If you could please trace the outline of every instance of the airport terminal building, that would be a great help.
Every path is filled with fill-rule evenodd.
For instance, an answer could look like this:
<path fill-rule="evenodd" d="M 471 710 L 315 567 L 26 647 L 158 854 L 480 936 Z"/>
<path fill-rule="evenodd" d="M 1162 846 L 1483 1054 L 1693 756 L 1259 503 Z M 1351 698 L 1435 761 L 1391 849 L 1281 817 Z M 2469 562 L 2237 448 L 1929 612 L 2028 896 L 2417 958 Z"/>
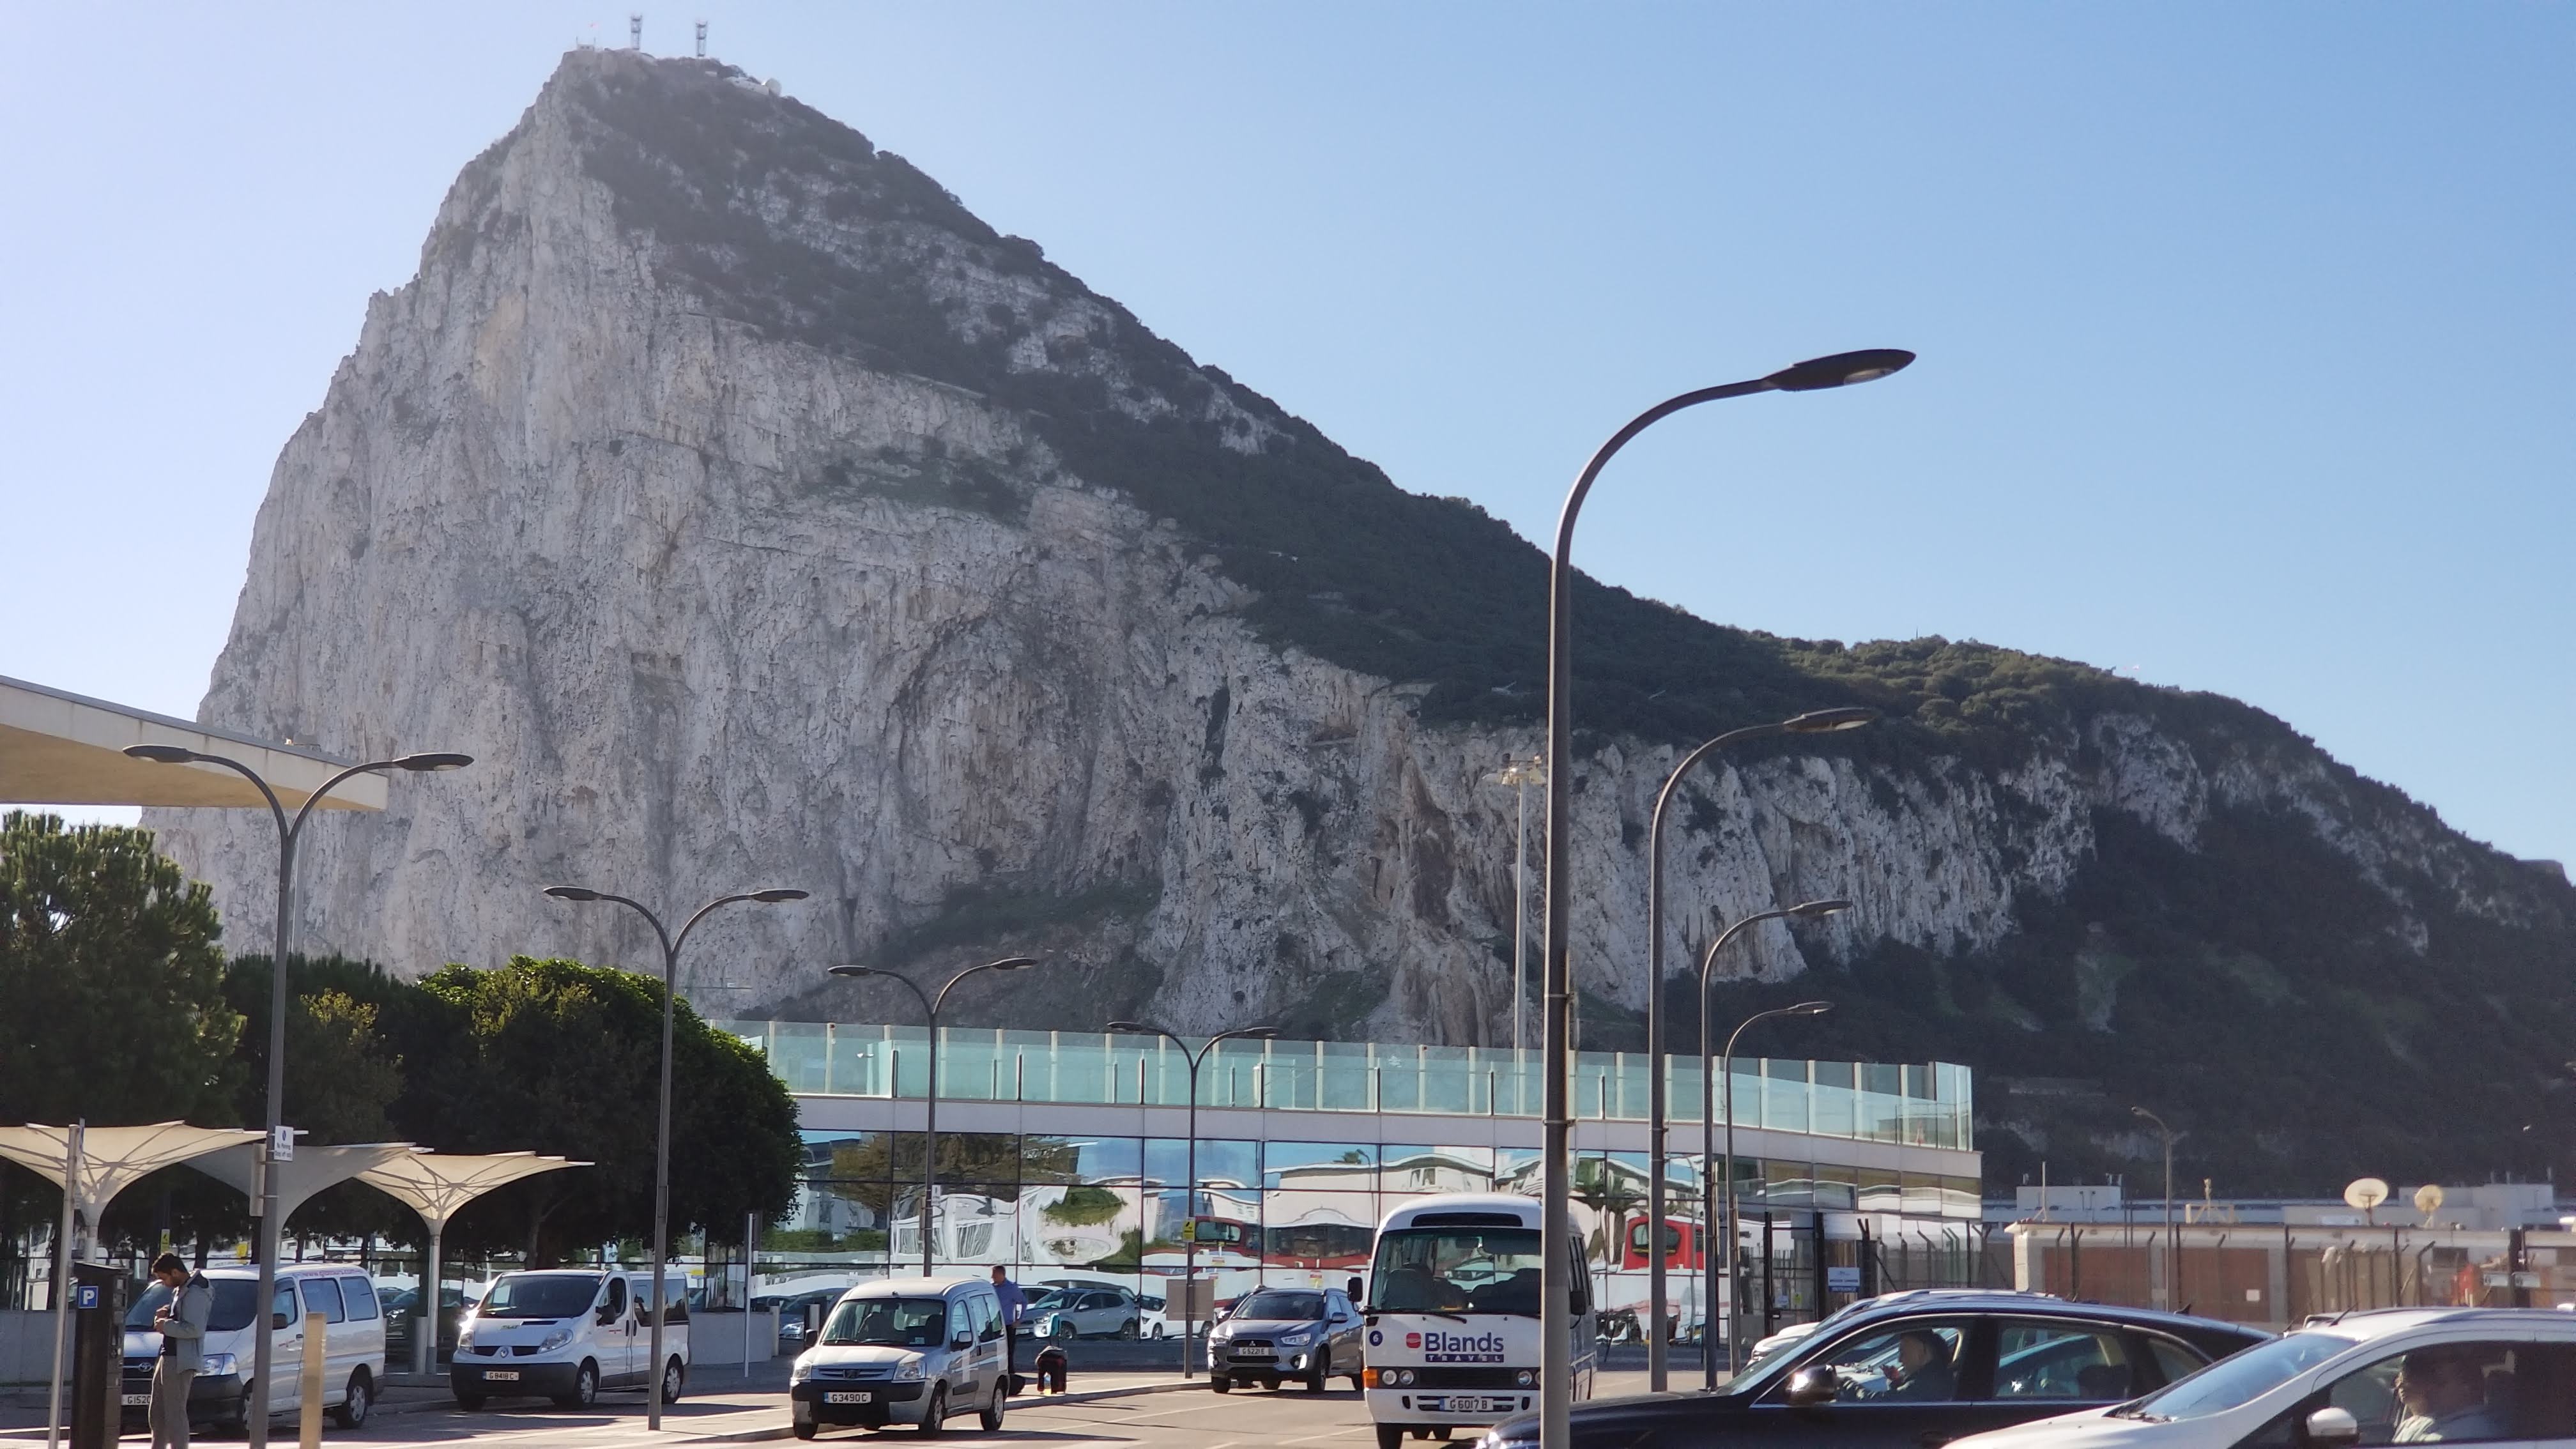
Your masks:
<path fill-rule="evenodd" d="M 1190 1080 L 1184 1053 L 1159 1037 L 952 1028 L 941 1033 L 934 1259 L 965 1271 L 1003 1263 L 1020 1279 L 1125 1281 L 1149 1298 L 1182 1267 L 1186 1232 L 1221 1301 L 1260 1283 L 1336 1284 L 1366 1271 L 1372 1231 L 1382 1215 L 1415 1195 L 1461 1191 L 1539 1192 L 1541 1078 L 1536 1051 L 1276 1040 L 1220 1042 L 1198 1071 L 1196 1204 L 1187 1202 Z M 1870 1290 L 1976 1282 L 1983 1236 L 1969 1071 L 1962 1067 L 1741 1058 L 1734 1072 L 1735 1167 L 1751 1314 L 1791 1322 L 1815 1316 Z M 808 1167 L 793 1225 L 762 1258 L 764 1282 L 868 1277 L 921 1258 L 927 1035 L 919 1026 L 740 1020 L 716 1023 L 759 1048 L 800 1102 Z M 1575 1213 L 1605 1309 L 1640 1313 L 1647 1299 L 1646 1060 L 1637 1054 L 1581 1053 L 1575 1064 Z M 1668 1058 L 1671 1128 L 1666 1246 L 1672 1311 L 1685 1330 L 1701 1321 L 1701 1072 L 1694 1059 Z"/>

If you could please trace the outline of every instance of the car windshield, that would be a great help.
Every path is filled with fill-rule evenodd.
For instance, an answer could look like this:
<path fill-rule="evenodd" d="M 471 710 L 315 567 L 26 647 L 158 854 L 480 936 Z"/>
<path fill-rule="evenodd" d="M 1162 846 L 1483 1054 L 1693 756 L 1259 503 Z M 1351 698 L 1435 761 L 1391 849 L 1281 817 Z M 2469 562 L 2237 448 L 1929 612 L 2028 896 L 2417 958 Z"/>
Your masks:
<path fill-rule="evenodd" d="M 824 1345 L 871 1345 L 921 1348 L 936 1347 L 942 1343 L 947 1304 L 941 1298 L 876 1298 L 846 1300 L 837 1307 L 824 1329 L 821 1341 Z"/>
<path fill-rule="evenodd" d="M 2160 1421 L 2193 1418 L 2230 1410 L 2249 1402 L 2354 1345 L 2356 1338 L 2312 1329 L 2290 1334 L 2212 1363 L 2157 1392 L 2112 1412 L 2124 1416 Z"/>
<path fill-rule="evenodd" d="M 479 1307 L 478 1316 L 487 1319 L 548 1319 L 569 1318 L 586 1312 L 598 1292 L 598 1280 L 587 1275 L 565 1275 L 557 1276 L 505 1276 L 496 1282 Z"/>
<path fill-rule="evenodd" d="M 223 1332 L 237 1331 L 250 1325 L 256 1292 L 256 1283 L 246 1280 L 208 1280 L 213 1296 L 207 1327 L 210 1331 Z M 130 1307 L 123 1325 L 129 1331 L 153 1331 L 153 1313 L 170 1302 L 172 1290 L 155 1281 Z"/>
<path fill-rule="evenodd" d="M 1030 1297 L 1027 1306 L 1030 1310 L 1050 1310 L 1066 1307 L 1071 1296 L 1066 1289 L 1052 1289 L 1041 1292 Z"/>
<path fill-rule="evenodd" d="M 1320 1320 L 1325 1317 L 1323 1296 L 1319 1293 L 1263 1291 L 1255 1293 L 1242 1302 L 1235 1317 L 1249 1320 L 1288 1320 L 1297 1321 Z"/>
<path fill-rule="evenodd" d="M 1391 1230 L 1380 1235 L 1373 1265 L 1369 1311 L 1378 1312 L 1489 1313 L 1533 1317 L 1539 1316 L 1542 1254 L 1538 1229 L 1515 1227 L 1436 1227 Z"/>

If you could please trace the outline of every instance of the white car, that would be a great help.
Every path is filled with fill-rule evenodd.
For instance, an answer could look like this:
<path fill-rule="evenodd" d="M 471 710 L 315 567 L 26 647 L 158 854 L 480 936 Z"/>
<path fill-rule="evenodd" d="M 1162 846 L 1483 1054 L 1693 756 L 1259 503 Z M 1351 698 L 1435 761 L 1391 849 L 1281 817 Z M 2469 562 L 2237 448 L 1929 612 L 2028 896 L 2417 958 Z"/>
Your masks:
<path fill-rule="evenodd" d="M 2576 1443 L 2576 1320 L 2549 1310 L 2430 1308 L 2355 1312 L 2320 1321 L 2202 1368 L 2148 1395 L 2110 1408 L 2054 1417 L 1954 1440 L 1949 1449 L 2339 1449 L 2397 1443 L 2509 1443 L 2520 1449 Z"/>

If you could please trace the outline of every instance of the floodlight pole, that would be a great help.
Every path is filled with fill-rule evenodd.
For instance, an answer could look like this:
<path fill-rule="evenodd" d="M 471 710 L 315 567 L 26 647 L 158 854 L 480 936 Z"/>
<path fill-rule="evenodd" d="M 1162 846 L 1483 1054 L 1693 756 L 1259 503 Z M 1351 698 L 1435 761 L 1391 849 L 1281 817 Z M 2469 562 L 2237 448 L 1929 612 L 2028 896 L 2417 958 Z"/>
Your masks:
<path fill-rule="evenodd" d="M 2160 1116 L 2142 1107 L 2132 1106 L 2133 1115 L 2153 1123 L 2161 1135 L 2163 1154 L 2163 1228 L 2166 1241 L 2166 1277 L 2163 1307 L 2171 1311 L 2179 1300 L 2179 1244 L 2174 1219 L 2173 1174 L 2173 1147 L 2175 1135 Z"/>
<path fill-rule="evenodd" d="M 738 902 L 775 903 L 803 899 L 808 894 L 802 890 L 774 889 L 730 894 L 708 902 L 689 917 L 675 938 L 652 910 L 633 898 L 578 887 L 558 886 L 546 888 L 547 896 L 574 902 L 610 901 L 638 912 L 652 926 L 663 952 L 661 1046 L 651 1269 L 654 1307 L 649 1335 L 648 1429 L 659 1431 L 665 1399 L 664 1322 L 667 1316 L 669 1294 L 665 1276 L 667 1248 L 676 961 L 687 939 L 701 921 L 718 908 Z"/>
<path fill-rule="evenodd" d="M 1540 1449 L 1569 1449 L 1573 1361 L 1571 1174 L 1571 909 L 1570 847 L 1572 539 L 1583 503 L 1603 468 L 1634 437 L 1666 416 L 1700 404 L 1771 391 L 1811 391 L 1874 380 L 1911 364 L 1914 353 L 1881 348 L 1806 361 L 1763 378 L 1702 389 L 1675 396 L 1641 413 L 1609 438 L 1589 459 L 1569 491 L 1557 526 L 1550 568 L 1544 866 L 1542 1061 L 1544 1077 Z"/>
<path fill-rule="evenodd" d="M 253 1205 L 259 1217 L 259 1267 L 253 1322 L 265 1322 L 274 1296 L 281 1232 L 276 1151 L 281 1131 L 288 972 L 292 938 L 294 877 L 301 832 L 315 808 L 342 782 L 361 774 L 402 770 L 416 772 L 453 770 L 471 763 L 471 756 L 451 753 L 420 753 L 347 767 L 310 792 L 290 821 L 276 792 L 260 774 L 239 760 L 175 746 L 135 745 L 123 750 L 127 756 L 159 763 L 199 763 L 221 766 L 242 775 L 259 791 L 271 811 L 279 836 L 265 1112 L 266 1135 L 261 1148 L 258 1199 Z M 250 1449 L 264 1449 L 268 1439 L 273 1330 L 254 1331 L 252 1377 L 245 1390 L 245 1435 Z"/>

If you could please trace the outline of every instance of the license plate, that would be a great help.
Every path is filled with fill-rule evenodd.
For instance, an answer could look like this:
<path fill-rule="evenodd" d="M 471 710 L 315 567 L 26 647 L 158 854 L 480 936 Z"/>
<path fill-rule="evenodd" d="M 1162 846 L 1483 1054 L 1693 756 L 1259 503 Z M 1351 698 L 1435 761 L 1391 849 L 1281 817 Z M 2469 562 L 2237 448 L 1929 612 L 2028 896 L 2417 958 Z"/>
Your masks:
<path fill-rule="evenodd" d="M 1503 1401 L 1479 1396 L 1450 1395 L 1445 1397 L 1416 1397 L 1416 1406 L 1424 1411 L 1458 1413 L 1483 1413 L 1500 1412 L 1505 1406 Z"/>
<path fill-rule="evenodd" d="M 827 1391 L 823 1397 L 825 1403 L 836 1405 L 850 1405 L 867 1404 L 873 1402 L 873 1393 L 869 1391 Z"/>
<path fill-rule="evenodd" d="M 514 1382 L 520 1380 L 520 1372 L 516 1370 L 485 1370 L 483 1374 L 484 1379 L 488 1381 L 505 1381 Z"/>
<path fill-rule="evenodd" d="M 146 1393 L 129 1393 L 121 1395 L 121 1403 L 125 1406 L 141 1406 L 148 1407 L 150 1402 L 150 1394 Z"/>
<path fill-rule="evenodd" d="M 1233 1349 L 1233 1356 L 1238 1359 L 1270 1359 L 1275 1357 L 1275 1353 L 1272 1349 L 1256 1348 Z"/>

